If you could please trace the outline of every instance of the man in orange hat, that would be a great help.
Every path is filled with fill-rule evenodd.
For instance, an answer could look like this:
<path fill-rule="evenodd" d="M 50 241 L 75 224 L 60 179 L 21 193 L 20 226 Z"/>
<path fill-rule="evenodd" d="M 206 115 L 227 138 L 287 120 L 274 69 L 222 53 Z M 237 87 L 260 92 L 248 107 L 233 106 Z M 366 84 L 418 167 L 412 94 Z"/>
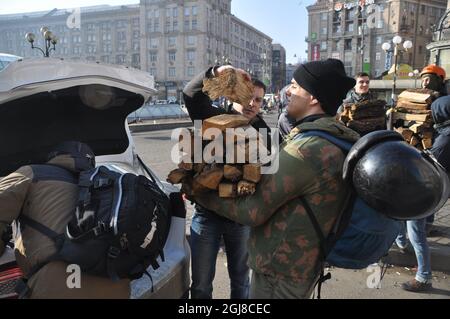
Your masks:
<path fill-rule="evenodd" d="M 427 66 L 422 70 L 421 74 L 422 84 L 422 88 L 425 88 L 437 91 L 443 95 L 447 95 L 446 89 L 444 84 L 446 76 L 446 73 L 444 69 L 436 65 L 432 64 Z"/>

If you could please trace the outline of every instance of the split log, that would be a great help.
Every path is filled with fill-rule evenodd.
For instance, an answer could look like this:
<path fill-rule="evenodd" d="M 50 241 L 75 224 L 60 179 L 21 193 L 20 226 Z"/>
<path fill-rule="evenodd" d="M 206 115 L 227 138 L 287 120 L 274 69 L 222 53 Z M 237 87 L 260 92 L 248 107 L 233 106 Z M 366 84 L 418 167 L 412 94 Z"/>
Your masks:
<path fill-rule="evenodd" d="M 242 115 L 236 115 L 225 114 L 209 118 L 203 121 L 202 132 L 204 132 L 210 128 L 216 128 L 224 132 L 228 128 L 234 128 L 243 126 L 248 125 L 249 121 L 250 120 Z"/>
<path fill-rule="evenodd" d="M 219 186 L 219 197 L 224 198 L 233 198 L 237 197 L 237 186 L 236 184 L 228 183 L 221 183 Z"/>
<path fill-rule="evenodd" d="M 431 121 L 432 117 L 431 116 L 431 111 L 427 111 L 429 112 L 426 114 L 410 114 L 402 112 L 395 112 L 393 113 L 393 117 L 394 121 L 399 120 L 411 121 L 422 122 L 427 122 Z"/>
<path fill-rule="evenodd" d="M 239 196 L 245 196 L 254 194 L 256 190 L 256 184 L 249 182 L 242 180 L 244 181 L 240 181 L 237 186 L 237 192 Z"/>
<path fill-rule="evenodd" d="M 202 172 L 194 177 L 194 181 L 207 188 L 213 190 L 217 190 L 220 183 L 223 178 L 223 168 L 217 165 L 212 165 L 205 167 Z"/>
<path fill-rule="evenodd" d="M 415 136 L 413 136 L 410 141 L 410 145 L 414 146 L 414 147 L 418 145 L 420 142 L 419 138 Z"/>
<path fill-rule="evenodd" d="M 425 93 L 421 93 L 408 91 L 404 91 L 399 95 L 399 99 L 406 100 L 410 102 L 427 104 L 431 104 L 433 102 L 433 98 L 431 94 Z"/>
<path fill-rule="evenodd" d="M 258 183 L 261 179 L 261 165 L 257 164 L 247 164 L 249 165 L 244 165 L 244 171 L 243 178 L 246 180 L 254 183 Z"/>
<path fill-rule="evenodd" d="M 432 140 L 431 138 L 423 138 L 421 142 L 422 142 L 422 145 L 424 149 L 430 149 L 432 146 L 433 145 Z"/>
<path fill-rule="evenodd" d="M 349 121 L 347 124 L 348 127 L 354 130 L 362 135 L 378 130 L 382 130 L 386 128 L 386 121 L 385 117 L 381 117 L 379 118 L 375 118 L 356 120 Z"/>
<path fill-rule="evenodd" d="M 414 132 L 409 129 L 404 128 L 400 127 L 401 128 L 394 129 L 399 133 L 400 133 L 407 142 L 410 143 L 411 140 L 414 134 Z"/>
<path fill-rule="evenodd" d="M 180 162 L 178 166 L 179 168 L 184 170 L 187 171 L 192 171 L 194 167 L 194 164 L 192 163 L 187 163 L 183 161 L 181 162 Z"/>
<path fill-rule="evenodd" d="M 172 184 L 180 184 L 184 178 L 186 178 L 188 174 L 186 170 L 182 169 L 176 169 L 172 171 L 171 171 L 168 176 L 167 181 Z"/>
<path fill-rule="evenodd" d="M 226 165 L 224 167 L 224 178 L 233 182 L 237 182 L 241 179 L 243 175 L 243 171 L 238 166 Z"/>
<path fill-rule="evenodd" d="M 425 103 L 415 103 L 408 100 L 400 99 L 399 100 L 396 106 L 397 108 L 401 108 L 409 110 L 428 110 L 430 107 L 430 105 Z"/>

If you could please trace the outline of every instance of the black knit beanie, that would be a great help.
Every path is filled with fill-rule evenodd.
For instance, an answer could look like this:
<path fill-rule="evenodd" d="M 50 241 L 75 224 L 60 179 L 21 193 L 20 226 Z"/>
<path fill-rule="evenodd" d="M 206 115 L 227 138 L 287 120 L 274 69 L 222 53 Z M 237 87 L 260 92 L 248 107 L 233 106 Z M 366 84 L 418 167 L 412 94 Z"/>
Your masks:
<path fill-rule="evenodd" d="M 335 59 L 326 59 L 328 60 L 310 62 L 300 65 L 294 73 L 294 78 L 298 84 L 316 98 L 320 102 L 323 109 L 327 114 L 332 116 L 336 115 L 337 110 L 342 103 L 348 91 L 352 89 L 356 85 L 356 81 L 352 78 L 346 75 L 343 63 L 339 60 Z"/>

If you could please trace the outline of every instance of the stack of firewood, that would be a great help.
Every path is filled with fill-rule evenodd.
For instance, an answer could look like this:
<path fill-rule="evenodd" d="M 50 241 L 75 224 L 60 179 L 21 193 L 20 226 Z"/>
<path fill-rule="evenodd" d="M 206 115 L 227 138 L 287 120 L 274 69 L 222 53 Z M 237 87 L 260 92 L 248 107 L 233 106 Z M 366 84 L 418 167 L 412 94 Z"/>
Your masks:
<path fill-rule="evenodd" d="M 218 191 L 220 197 L 225 198 L 231 198 L 253 194 L 256 188 L 256 184 L 261 180 L 261 164 L 257 162 L 258 158 L 258 148 L 248 146 L 251 141 L 256 142 L 258 147 L 262 147 L 259 143 L 259 133 L 255 130 L 253 133 L 256 139 L 248 138 L 248 134 L 244 136 L 234 135 L 230 136 L 225 133 L 228 128 L 242 128 L 247 131 L 255 129 L 248 125 L 249 120 L 241 115 L 220 115 L 208 119 L 204 121 L 202 129 L 202 151 L 217 137 L 208 136 L 204 134 L 211 128 L 217 129 L 222 132 L 223 142 L 223 162 L 207 164 L 205 162 L 199 163 L 194 163 L 194 154 L 189 154 L 183 158 L 177 169 L 172 171 L 169 175 L 167 181 L 173 184 L 183 184 L 182 188 L 183 192 L 192 195 L 200 194 L 210 190 Z M 193 149 L 194 143 L 194 132 L 191 131 L 191 149 Z M 230 150 L 230 144 L 234 154 L 235 155 L 227 157 L 226 151 Z M 227 138 L 234 138 L 231 142 L 227 143 Z"/>
<path fill-rule="evenodd" d="M 385 112 L 386 102 L 382 100 L 368 100 L 359 103 L 351 104 L 344 104 L 344 110 L 340 116 L 340 120 L 348 127 L 359 133 L 361 136 L 377 130 L 382 130 L 386 128 L 386 121 Z"/>
<path fill-rule="evenodd" d="M 393 113 L 393 120 L 395 124 L 395 130 L 400 133 L 409 144 L 419 149 L 420 150 L 432 148 L 433 126 L 433 122 L 431 112 L 431 105 L 435 99 L 439 98 L 439 93 L 428 89 L 416 89 L 414 90 L 408 90 L 399 95 L 399 99 Z"/>

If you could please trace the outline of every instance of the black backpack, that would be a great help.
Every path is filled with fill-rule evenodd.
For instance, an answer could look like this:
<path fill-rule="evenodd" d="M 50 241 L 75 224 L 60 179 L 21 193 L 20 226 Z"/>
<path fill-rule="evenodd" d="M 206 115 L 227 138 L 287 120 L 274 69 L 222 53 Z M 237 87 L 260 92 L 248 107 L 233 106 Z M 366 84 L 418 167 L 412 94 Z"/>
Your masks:
<path fill-rule="evenodd" d="M 20 217 L 21 224 L 28 225 L 54 240 L 59 249 L 57 253 L 44 262 L 34 267 L 27 276 L 29 278 L 47 263 L 54 260 L 61 260 L 69 264 L 77 264 L 83 272 L 116 280 L 125 278 L 138 279 L 144 274 L 150 265 L 156 270 L 159 266 L 157 259 L 160 255 L 164 262 L 163 249 L 168 236 L 171 218 L 170 199 L 159 187 L 156 182 L 145 177 L 132 174 L 121 174 L 111 170 L 104 166 L 79 173 L 79 198 L 77 206 L 71 221 L 67 225 L 65 234 L 57 234 L 43 225 L 25 216 Z"/>

